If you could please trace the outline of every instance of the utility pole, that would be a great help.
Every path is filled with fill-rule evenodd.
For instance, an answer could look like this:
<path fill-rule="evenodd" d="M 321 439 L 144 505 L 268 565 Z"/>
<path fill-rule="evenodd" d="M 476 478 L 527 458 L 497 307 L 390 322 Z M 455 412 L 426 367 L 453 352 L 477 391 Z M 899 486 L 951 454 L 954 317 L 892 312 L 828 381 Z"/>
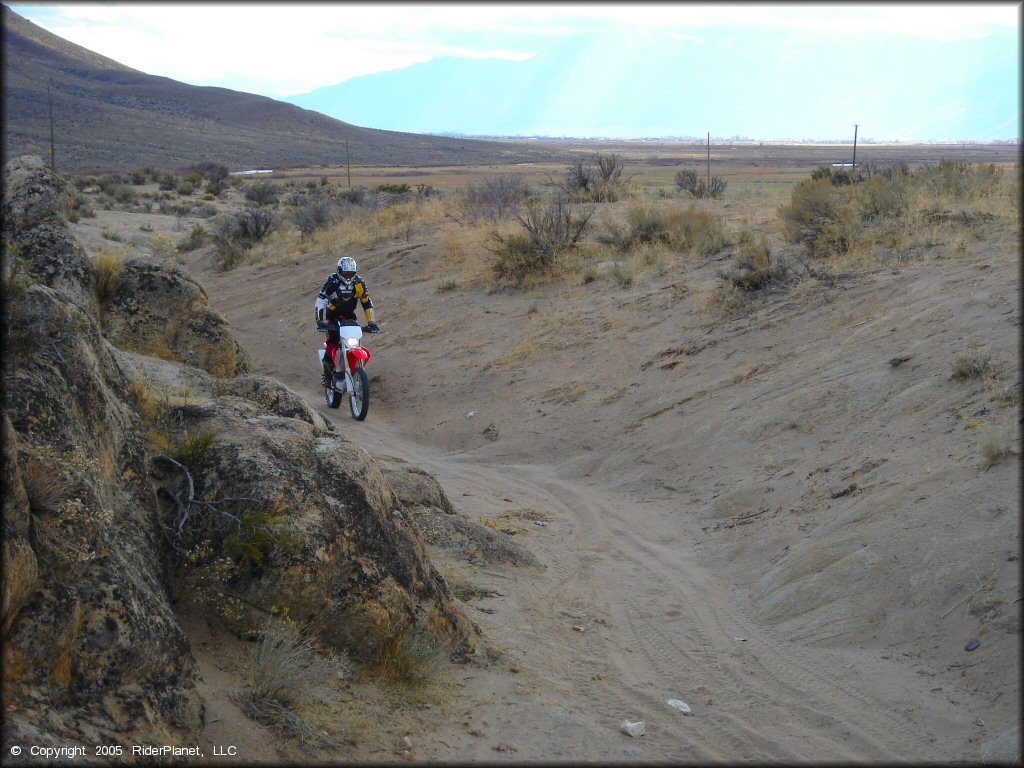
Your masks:
<path fill-rule="evenodd" d="M 851 175 L 855 177 L 856 161 L 857 132 L 859 125 L 854 123 L 855 131 L 853 150 L 853 159 L 852 164 Z"/>
<path fill-rule="evenodd" d="M 708 132 L 707 137 L 707 187 L 709 194 L 711 189 L 710 180 L 710 132 Z"/>
<path fill-rule="evenodd" d="M 346 140 L 346 161 L 347 169 L 348 187 L 351 188 L 351 178 L 350 163 L 349 142 L 350 141 Z"/>
<path fill-rule="evenodd" d="M 50 166 L 52 171 L 55 171 L 55 155 L 54 132 L 53 107 L 50 81 L 48 79 L 47 86 L 47 90 L 49 110 L 50 144 Z"/>

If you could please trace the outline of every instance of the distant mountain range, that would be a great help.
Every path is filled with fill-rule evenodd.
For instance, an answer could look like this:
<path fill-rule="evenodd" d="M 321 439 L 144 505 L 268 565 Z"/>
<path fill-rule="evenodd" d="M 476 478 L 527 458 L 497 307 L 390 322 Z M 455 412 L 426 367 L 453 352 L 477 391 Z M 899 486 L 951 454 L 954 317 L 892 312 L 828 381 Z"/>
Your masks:
<path fill-rule="evenodd" d="M 273 99 L 216 87 L 197 87 L 135 70 L 49 33 L 3 5 L 3 121 L 5 158 L 28 152 L 48 158 L 50 145 L 50 104 L 52 99 L 56 169 L 73 171 L 151 167 L 170 170 L 206 161 L 222 163 L 234 170 L 294 166 L 340 165 L 346 162 L 346 142 L 353 165 L 415 165 L 522 162 L 548 158 L 541 149 L 514 144 L 439 137 L 365 128 Z"/>
<path fill-rule="evenodd" d="M 283 100 L 336 118 L 392 130 L 483 136 L 662 137 L 744 137 L 763 140 L 852 139 L 853 123 L 860 123 L 862 139 L 909 141 L 1011 139 L 1019 136 L 1019 63 L 1015 46 L 990 38 L 943 42 L 901 35 L 799 35 L 792 32 L 703 30 L 702 37 L 669 39 L 656 33 L 589 33 L 561 39 L 524 61 L 442 58 L 393 71 L 359 77 Z"/>

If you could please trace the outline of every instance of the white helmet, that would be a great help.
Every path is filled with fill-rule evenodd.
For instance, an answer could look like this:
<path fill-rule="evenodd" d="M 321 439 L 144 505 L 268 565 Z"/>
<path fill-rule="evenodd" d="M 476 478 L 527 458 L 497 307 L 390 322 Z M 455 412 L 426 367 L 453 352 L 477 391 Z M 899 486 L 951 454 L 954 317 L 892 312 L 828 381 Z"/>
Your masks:
<path fill-rule="evenodd" d="M 337 266 L 337 271 L 346 284 L 351 282 L 356 275 L 357 269 L 357 265 L 355 259 L 347 256 L 339 259 Z"/>

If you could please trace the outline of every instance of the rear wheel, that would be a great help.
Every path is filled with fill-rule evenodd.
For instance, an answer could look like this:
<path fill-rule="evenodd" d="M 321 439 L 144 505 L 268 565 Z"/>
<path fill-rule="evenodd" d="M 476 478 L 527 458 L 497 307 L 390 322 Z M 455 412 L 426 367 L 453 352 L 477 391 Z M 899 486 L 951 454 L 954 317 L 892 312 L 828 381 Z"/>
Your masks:
<path fill-rule="evenodd" d="M 365 419 L 368 411 L 369 403 L 369 393 L 368 378 L 364 368 L 360 365 L 352 371 L 353 391 L 349 393 L 350 410 L 353 418 L 360 421 Z"/>
<path fill-rule="evenodd" d="M 341 405 L 342 393 L 335 390 L 337 375 L 336 373 L 332 373 L 330 377 L 331 386 L 324 388 L 326 402 L 329 408 L 336 409 Z"/>

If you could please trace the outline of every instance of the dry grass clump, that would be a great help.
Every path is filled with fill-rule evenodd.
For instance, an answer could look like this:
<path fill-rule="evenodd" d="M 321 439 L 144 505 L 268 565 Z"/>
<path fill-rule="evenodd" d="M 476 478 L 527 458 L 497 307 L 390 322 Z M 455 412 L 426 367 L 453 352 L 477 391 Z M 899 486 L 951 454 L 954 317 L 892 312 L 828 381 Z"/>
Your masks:
<path fill-rule="evenodd" d="M 789 272 L 784 260 L 773 258 L 771 248 L 766 237 L 762 235 L 758 241 L 746 240 L 742 243 L 729 271 L 718 273 L 721 279 L 741 290 L 749 292 L 761 289 L 772 283 L 784 279 Z"/>
<path fill-rule="evenodd" d="M 986 353 L 974 350 L 966 350 L 954 358 L 953 365 L 953 377 L 958 379 L 965 380 L 980 378 L 990 374 L 991 357 Z"/>
<path fill-rule="evenodd" d="M 982 468 L 986 470 L 1008 458 L 1017 452 L 1014 447 L 1014 430 L 1009 426 L 988 425 L 982 429 L 978 445 L 978 450 L 982 458 Z"/>
<path fill-rule="evenodd" d="M 97 295 L 100 302 L 104 303 L 110 300 L 117 294 L 124 268 L 123 257 L 120 252 L 105 248 L 99 248 L 94 256 L 93 260 L 97 274 Z"/>
<path fill-rule="evenodd" d="M 725 248 L 729 242 L 724 223 L 720 218 L 707 211 L 699 210 L 692 205 L 686 209 L 645 206 L 632 206 L 627 210 L 625 226 L 620 226 L 612 222 L 606 223 L 606 232 L 598 236 L 598 241 L 622 251 L 630 251 L 644 246 L 663 245 L 681 251 L 695 251 L 701 255 L 713 255 Z"/>
<path fill-rule="evenodd" d="M 736 317 L 745 314 L 750 307 L 750 300 L 745 291 L 730 282 L 722 281 L 706 296 L 702 309 L 713 317 L 720 319 L 726 319 Z"/>
<path fill-rule="evenodd" d="M 302 748 L 338 746 L 338 742 L 295 712 L 294 708 L 309 698 L 319 685 L 348 675 L 348 658 L 320 654 L 315 645 L 315 638 L 306 635 L 299 626 L 289 619 L 275 617 L 270 620 L 260 634 L 253 653 L 246 693 L 234 691 L 232 697 L 246 715 L 274 731 L 282 740 L 282 747 L 292 741 L 297 741 Z"/>
<path fill-rule="evenodd" d="M 407 685 L 417 685 L 425 683 L 435 675 L 443 658 L 443 651 L 429 630 L 423 625 L 416 623 L 408 627 L 405 631 L 381 644 L 374 658 L 374 665 L 378 673 L 387 680 Z"/>

